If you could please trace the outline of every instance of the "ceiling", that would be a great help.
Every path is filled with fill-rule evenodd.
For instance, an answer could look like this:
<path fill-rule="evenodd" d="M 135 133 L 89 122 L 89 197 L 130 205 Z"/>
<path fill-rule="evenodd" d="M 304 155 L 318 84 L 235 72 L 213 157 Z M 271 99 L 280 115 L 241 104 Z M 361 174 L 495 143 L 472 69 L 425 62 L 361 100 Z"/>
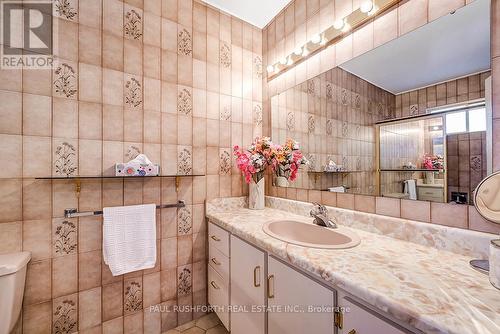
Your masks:
<path fill-rule="evenodd" d="M 341 65 L 340 67 L 394 94 L 398 94 L 480 72 L 490 69 L 490 0 L 477 0 L 458 10 L 454 14 L 450 14 L 420 28 Z"/>
<path fill-rule="evenodd" d="M 223 11 L 239 18 L 260 28 L 264 27 L 292 0 L 201 0 Z"/>

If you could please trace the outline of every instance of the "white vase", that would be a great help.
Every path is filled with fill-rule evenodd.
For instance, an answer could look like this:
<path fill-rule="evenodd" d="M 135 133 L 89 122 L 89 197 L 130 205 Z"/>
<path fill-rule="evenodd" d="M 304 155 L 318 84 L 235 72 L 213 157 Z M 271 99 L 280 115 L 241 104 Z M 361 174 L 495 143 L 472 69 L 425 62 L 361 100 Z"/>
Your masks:
<path fill-rule="evenodd" d="M 265 181 L 263 177 L 258 183 L 253 182 L 253 180 L 250 182 L 249 187 L 249 209 L 260 210 L 264 209 L 265 205 Z"/>
<path fill-rule="evenodd" d="M 277 176 L 275 180 L 276 186 L 279 187 L 288 187 L 289 185 L 287 178 L 282 176 Z"/>
<path fill-rule="evenodd" d="M 434 184 L 435 176 L 434 172 L 426 172 L 425 175 L 425 181 L 424 179 L 425 184 Z"/>

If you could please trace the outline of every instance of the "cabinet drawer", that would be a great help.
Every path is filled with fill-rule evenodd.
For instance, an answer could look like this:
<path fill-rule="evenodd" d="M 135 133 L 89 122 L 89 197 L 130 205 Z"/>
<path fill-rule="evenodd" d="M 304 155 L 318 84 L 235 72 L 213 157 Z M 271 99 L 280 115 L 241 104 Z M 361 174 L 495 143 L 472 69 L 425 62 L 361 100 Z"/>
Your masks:
<path fill-rule="evenodd" d="M 442 188 L 421 187 L 418 187 L 418 199 L 421 200 L 438 201 L 442 201 L 444 196 Z"/>
<path fill-rule="evenodd" d="M 225 282 L 229 282 L 229 258 L 226 256 L 211 243 L 210 242 L 209 249 L 209 265 L 223 278 Z"/>
<path fill-rule="evenodd" d="M 229 233 L 221 228 L 212 223 L 209 223 L 208 238 L 209 236 L 209 246 L 213 246 L 222 252 L 225 256 L 229 257 Z"/>
<path fill-rule="evenodd" d="M 228 331 L 229 329 L 229 314 L 228 310 L 229 304 L 229 296 L 228 285 L 216 271 L 212 267 L 208 266 L 208 303 L 215 308 L 215 312 Z"/>
<path fill-rule="evenodd" d="M 348 334 L 354 331 L 357 334 L 371 334 L 375 333 L 394 334 L 407 334 L 411 333 L 398 325 L 369 310 L 366 309 L 362 306 L 349 298 L 344 296 L 339 301 L 339 306 L 344 307 L 350 311 L 344 314 L 342 329 L 339 332 L 339 334 Z"/>

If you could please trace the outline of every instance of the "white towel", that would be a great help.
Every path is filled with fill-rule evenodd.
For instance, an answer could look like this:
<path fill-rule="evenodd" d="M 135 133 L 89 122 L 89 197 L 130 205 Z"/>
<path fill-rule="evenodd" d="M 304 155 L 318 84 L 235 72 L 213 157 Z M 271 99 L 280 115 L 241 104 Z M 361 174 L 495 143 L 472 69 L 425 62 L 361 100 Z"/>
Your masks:
<path fill-rule="evenodd" d="M 408 195 L 410 200 L 417 200 L 416 181 L 413 179 L 409 180 L 406 180 L 404 184 L 404 193 Z"/>
<path fill-rule="evenodd" d="M 339 187 L 335 187 L 329 188 L 329 191 L 332 192 L 341 193 L 345 193 L 345 187 L 341 186 Z"/>
<path fill-rule="evenodd" d="M 113 275 L 116 276 L 130 272 L 154 267 L 156 263 L 156 204 L 141 205 L 103 208 L 103 257 L 104 261 L 109 267 Z"/>

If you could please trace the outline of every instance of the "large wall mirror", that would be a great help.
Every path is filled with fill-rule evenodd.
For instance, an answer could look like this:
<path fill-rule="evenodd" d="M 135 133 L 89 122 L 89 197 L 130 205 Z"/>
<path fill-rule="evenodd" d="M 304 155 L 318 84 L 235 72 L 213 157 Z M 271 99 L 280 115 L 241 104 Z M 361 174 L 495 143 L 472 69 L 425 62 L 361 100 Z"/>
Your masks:
<path fill-rule="evenodd" d="M 302 169 L 296 181 L 281 186 L 439 202 L 472 203 L 472 192 L 482 179 L 491 173 L 492 154 L 490 52 L 490 0 L 477 0 L 467 6 L 281 93 L 271 98 L 271 121 L 273 142 L 284 142 L 288 137 L 298 141 L 310 164 Z"/>

